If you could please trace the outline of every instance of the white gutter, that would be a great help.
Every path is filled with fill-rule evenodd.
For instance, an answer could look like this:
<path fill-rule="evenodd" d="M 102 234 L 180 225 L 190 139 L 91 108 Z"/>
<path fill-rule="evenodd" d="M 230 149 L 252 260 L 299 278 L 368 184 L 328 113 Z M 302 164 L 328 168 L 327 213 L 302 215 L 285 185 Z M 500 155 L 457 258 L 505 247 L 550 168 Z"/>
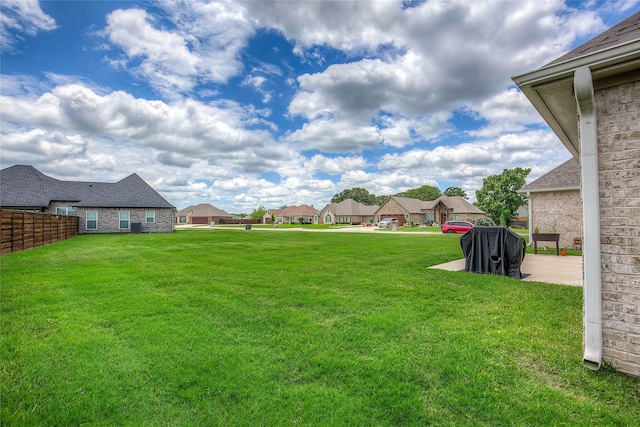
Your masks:
<path fill-rule="evenodd" d="M 579 125 L 582 189 L 584 242 L 583 247 L 584 277 L 584 350 L 583 363 L 587 368 L 595 370 L 599 369 L 602 361 L 602 316 L 601 271 L 600 222 L 597 135 L 597 129 L 593 83 L 591 71 L 588 66 L 583 66 L 575 70 L 574 77 L 575 95 L 579 113 Z"/>
<path fill-rule="evenodd" d="M 533 232 L 532 225 L 533 215 L 532 217 L 533 210 L 531 196 L 531 192 L 529 191 L 525 194 L 527 195 L 528 203 L 528 220 L 529 238 L 529 242 L 528 246 L 534 245 L 533 244 Z"/>

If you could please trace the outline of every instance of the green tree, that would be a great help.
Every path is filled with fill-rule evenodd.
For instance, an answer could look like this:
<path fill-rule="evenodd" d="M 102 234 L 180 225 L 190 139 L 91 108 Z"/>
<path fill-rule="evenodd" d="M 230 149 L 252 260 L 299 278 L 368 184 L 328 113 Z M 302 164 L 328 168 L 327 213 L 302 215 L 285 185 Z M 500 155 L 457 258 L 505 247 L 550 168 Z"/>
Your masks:
<path fill-rule="evenodd" d="M 262 219 L 267 210 L 264 206 L 261 205 L 257 208 L 253 209 L 253 210 L 250 215 L 252 219 Z"/>
<path fill-rule="evenodd" d="M 465 191 L 464 191 L 459 187 L 448 187 L 444 192 L 443 194 L 450 197 L 458 196 L 467 199 L 468 197 Z"/>
<path fill-rule="evenodd" d="M 373 204 L 380 206 L 386 202 L 389 197 L 389 196 L 384 195 L 382 196 L 376 196 L 375 199 L 375 203 Z"/>
<path fill-rule="evenodd" d="M 439 188 L 429 185 L 424 185 L 424 186 L 404 192 L 396 194 L 397 196 L 417 199 L 425 201 L 429 201 L 434 200 L 441 196 L 442 194 Z"/>
<path fill-rule="evenodd" d="M 508 220 L 516 216 L 517 209 L 526 202 L 526 197 L 516 192 L 525 185 L 525 180 L 531 170 L 530 168 L 525 169 L 517 167 L 513 169 L 504 169 L 501 174 L 493 175 L 486 177 L 483 181 L 483 187 L 475 193 L 477 200 L 474 205 L 486 212 L 493 221 L 497 224 L 506 225 Z"/>
<path fill-rule="evenodd" d="M 347 189 L 343 190 L 342 192 L 333 196 L 330 203 L 338 203 L 343 201 L 347 199 L 352 199 L 357 202 L 361 203 L 365 205 L 375 205 L 377 199 L 375 195 L 370 193 L 365 189 L 355 187 L 357 188 Z"/>

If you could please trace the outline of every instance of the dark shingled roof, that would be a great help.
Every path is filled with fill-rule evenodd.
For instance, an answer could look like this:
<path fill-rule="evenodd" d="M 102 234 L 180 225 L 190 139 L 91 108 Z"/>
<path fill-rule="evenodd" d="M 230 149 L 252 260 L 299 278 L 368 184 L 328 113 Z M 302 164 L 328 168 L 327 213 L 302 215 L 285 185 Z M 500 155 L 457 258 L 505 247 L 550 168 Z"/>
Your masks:
<path fill-rule="evenodd" d="M 5 207 L 38 208 L 45 208 L 53 201 L 61 201 L 74 202 L 72 206 L 83 207 L 160 208 L 172 208 L 174 207 L 137 175 L 133 174 L 116 183 L 64 181 L 50 177 L 42 173 L 32 166 L 26 165 L 16 165 L 0 171 L 0 206 Z"/>
<path fill-rule="evenodd" d="M 546 65 L 552 65 L 590 54 L 594 53 L 632 41 L 636 40 L 640 38 L 640 12 L 638 12 L 614 26 L 608 30 L 590 40 L 585 43 Z"/>
<path fill-rule="evenodd" d="M 529 192 L 537 192 L 559 190 L 573 190 L 581 188 L 581 170 L 580 165 L 575 158 L 572 158 L 549 172 L 521 188 L 518 192 L 522 193 Z"/>

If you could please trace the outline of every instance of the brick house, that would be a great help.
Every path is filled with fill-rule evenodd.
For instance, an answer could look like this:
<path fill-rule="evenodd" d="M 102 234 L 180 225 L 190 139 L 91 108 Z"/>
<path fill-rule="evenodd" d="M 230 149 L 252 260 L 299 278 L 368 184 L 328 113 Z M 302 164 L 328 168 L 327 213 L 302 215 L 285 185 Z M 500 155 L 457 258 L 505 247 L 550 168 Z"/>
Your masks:
<path fill-rule="evenodd" d="M 318 224 L 320 211 L 309 205 L 302 205 L 298 206 L 290 206 L 280 209 L 272 209 L 268 210 L 263 217 L 263 223 L 267 224 L 272 222 L 271 217 L 272 213 L 277 222 L 281 224 L 285 223 L 290 224 L 304 223 L 309 224 Z"/>
<path fill-rule="evenodd" d="M 432 201 L 424 201 L 417 199 L 394 196 L 389 197 L 375 213 L 377 221 L 390 217 L 398 219 L 401 226 L 407 223 L 417 224 L 430 223 L 437 223 L 442 224 L 448 220 L 467 220 L 474 221 L 482 217 L 486 217 L 486 213 L 459 196 L 449 196 L 443 195 Z"/>
<path fill-rule="evenodd" d="M 379 207 L 378 205 L 365 205 L 352 199 L 347 199 L 337 203 L 331 203 L 326 205 L 319 214 L 320 222 L 327 224 L 370 224 L 375 221 L 375 214 Z"/>
<path fill-rule="evenodd" d="M 532 242 L 532 232 L 538 228 L 540 233 L 560 233 L 559 247 L 572 248 L 574 238 L 582 238 L 582 200 L 580 190 L 580 165 L 576 159 L 572 158 L 521 188 L 518 192 L 526 194 L 528 201 L 530 226 L 529 231 L 529 242 Z"/>
<path fill-rule="evenodd" d="M 79 233 L 120 233 L 143 232 L 172 232 L 174 228 L 175 208 L 135 173 L 115 183 L 64 181 L 47 176 L 32 166 L 16 165 L 0 171 L 0 180 L 2 184 L 2 190 L 0 194 L 0 206 L 4 209 L 12 209 L 63 215 L 74 215 L 79 217 Z"/>
<path fill-rule="evenodd" d="M 177 220 L 178 224 L 217 224 L 232 220 L 233 216 L 225 211 L 217 208 L 211 204 L 203 203 L 204 204 L 191 205 L 177 212 Z"/>
<path fill-rule="evenodd" d="M 584 365 L 598 370 L 603 360 L 631 375 L 640 376 L 640 57 L 640 11 L 630 17 L 542 68 L 513 78 L 516 83 L 581 166 L 582 209 L 583 213 L 584 327 Z"/>

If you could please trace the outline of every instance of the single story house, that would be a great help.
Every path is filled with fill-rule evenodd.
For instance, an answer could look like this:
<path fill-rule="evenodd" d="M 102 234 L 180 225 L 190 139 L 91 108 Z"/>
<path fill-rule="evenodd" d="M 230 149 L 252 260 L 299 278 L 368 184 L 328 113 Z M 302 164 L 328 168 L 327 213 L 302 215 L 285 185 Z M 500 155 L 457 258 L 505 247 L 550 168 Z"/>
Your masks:
<path fill-rule="evenodd" d="M 378 205 L 365 205 L 352 199 L 346 199 L 338 203 L 331 203 L 326 205 L 322 210 L 319 215 L 321 223 L 330 224 L 372 224 L 375 220 L 375 214 L 379 207 Z"/>
<path fill-rule="evenodd" d="M 320 211 L 309 205 L 302 205 L 298 206 L 290 206 L 280 209 L 268 209 L 263 218 L 263 223 L 273 223 L 271 216 L 273 215 L 276 221 L 281 224 L 285 223 L 290 224 L 304 223 L 307 224 L 318 224 Z"/>
<path fill-rule="evenodd" d="M 458 196 L 449 196 L 443 195 L 432 201 L 425 202 L 424 209 L 426 216 L 426 222 L 433 222 L 441 224 L 448 220 L 463 220 L 474 221 L 480 218 L 487 217 L 486 213 L 462 197 Z"/>
<path fill-rule="evenodd" d="M 474 221 L 479 218 L 486 217 L 486 213 L 475 206 L 460 196 L 449 196 L 443 195 L 432 201 L 424 201 L 417 199 L 394 196 L 389 197 L 375 213 L 377 221 L 390 217 L 398 220 L 400 225 L 407 223 L 417 224 L 428 223 L 435 223 L 442 224 L 448 220 L 467 220 Z"/>
<path fill-rule="evenodd" d="M 142 232 L 173 232 L 175 208 L 135 173 L 115 183 L 64 181 L 49 177 L 30 165 L 16 165 L 0 171 L 0 180 L 2 184 L 0 195 L 0 206 L 4 209 L 12 209 L 63 215 L 74 215 L 79 217 L 79 233 L 119 233 Z"/>
<path fill-rule="evenodd" d="M 571 158 L 549 172 L 521 188 L 518 192 L 526 195 L 529 201 L 529 216 L 530 220 L 529 241 L 532 242 L 532 234 L 536 229 L 541 233 L 560 233 L 559 247 L 572 248 L 574 238 L 582 238 L 582 201 L 580 189 L 580 164 L 575 158 Z"/>
<path fill-rule="evenodd" d="M 580 163 L 583 225 L 584 345 L 583 362 L 588 368 L 598 369 L 604 360 L 623 372 L 640 377 L 640 115 L 640 11 L 571 51 L 541 68 L 512 78 L 576 160 Z"/>
<path fill-rule="evenodd" d="M 207 203 L 203 203 L 196 205 L 191 205 L 177 212 L 177 220 L 178 224 L 201 224 L 208 225 L 222 223 L 226 220 L 232 220 L 233 216 L 223 210 L 219 209 L 212 205 Z"/>

